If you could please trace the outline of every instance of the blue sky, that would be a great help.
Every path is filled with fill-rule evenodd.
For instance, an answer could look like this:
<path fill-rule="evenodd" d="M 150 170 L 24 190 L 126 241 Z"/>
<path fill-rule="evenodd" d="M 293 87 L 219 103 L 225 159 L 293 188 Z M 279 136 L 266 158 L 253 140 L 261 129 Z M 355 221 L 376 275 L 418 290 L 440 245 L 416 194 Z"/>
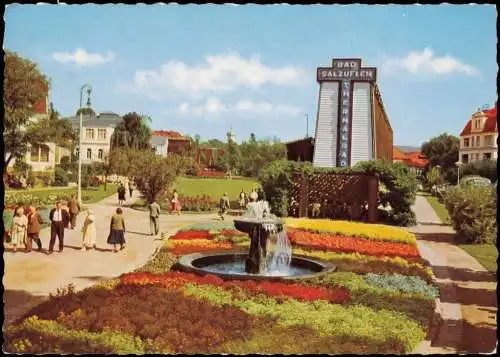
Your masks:
<path fill-rule="evenodd" d="M 363 65 L 378 67 L 378 82 L 394 133 L 394 144 L 420 146 L 422 142 L 443 132 L 458 134 L 472 113 L 483 104 L 493 105 L 496 98 L 496 11 L 494 6 L 482 5 L 398 6 L 326 6 L 248 5 L 244 6 L 110 5 L 11 5 L 6 10 L 4 47 L 38 63 L 42 72 L 51 78 L 50 99 L 62 116 L 70 116 L 78 109 L 80 85 L 87 83 L 93 86 L 92 106 L 97 112 L 112 111 L 122 114 L 132 111 L 151 115 L 153 129 L 178 130 L 189 135 L 200 134 L 203 139 L 223 138 L 231 125 L 238 140 L 247 139 L 252 131 L 259 138 L 277 136 L 284 141 L 304 137 L 306 129 L 305 113 L 309 114 L 309 133 L 314 134 L 319 85 L 316 81 L 316 67 L 330 65 L 332 57 L 363 58 Z"/>

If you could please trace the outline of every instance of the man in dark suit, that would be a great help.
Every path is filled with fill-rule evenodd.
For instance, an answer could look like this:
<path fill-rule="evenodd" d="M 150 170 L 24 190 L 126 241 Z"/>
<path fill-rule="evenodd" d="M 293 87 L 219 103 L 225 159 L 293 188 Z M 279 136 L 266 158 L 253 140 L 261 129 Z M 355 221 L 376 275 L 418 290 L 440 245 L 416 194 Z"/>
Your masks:
<path fill-rule="evenodd" d="M 61 203 L 62 202 L 58 201 L 55 208 L 50 211 L 49 218 L 51 222 L 51 235 L 48 254 L 52 254 L 55 242 L 56 236 L 58 237 L 59 243 L 59 252 L 63 252 L 64 242 L 64 228 L 68 226 L 70 220 L 68 212 L 61 207 Z"/>

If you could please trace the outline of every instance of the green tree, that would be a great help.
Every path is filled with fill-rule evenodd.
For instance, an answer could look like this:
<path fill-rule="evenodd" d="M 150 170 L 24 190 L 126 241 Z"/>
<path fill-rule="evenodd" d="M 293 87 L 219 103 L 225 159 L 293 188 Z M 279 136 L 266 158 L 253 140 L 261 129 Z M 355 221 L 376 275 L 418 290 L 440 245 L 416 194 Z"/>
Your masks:
<path fill-rule="evenodd" d="M 78 109 L 75 115 L 77 118 L 81 112 L 83 116 L 89 115 L 90 116 L 95 116 L 96 114 L 94 110 L 92 108 L 88 107 L 83 107 Z"/>
<path fill-rule="evenodd" d="M 441 185 L 444 181 L 444 180 L 438 167 L 432 167 L 426 174 L 426 176 L 425 176 L 427 188 L 430 189 L 434 186 Z"/>
<path fill-rule="evenodd" d="M 429 159 L 431 166 L 440 166 L 442 170 L 445 180 L 451 183 L 455 182 L 457 170 L 454 164 L 458 161 L 459 145 L 459 139 L 455 136 L 444 133 L 431 139 L 423 144 L 421 150 Z"/>
<path fill-rule="evenodd" d="M 5 148 L 4 163 L 4 167 L 7 167 L 11 160 L 15 158 L 21 158 L 26 154 L 30 137 L 24 130 L 30 119 L 35 113 L 35 106 L 46 98 L 49 87 L 49 81 L 47 77 L 40 72 L 37 65 L 29 60 L 19 56 L 15 53 L 7 50 L 4 57 L 4 90 L 3 94 L 4 108 L 4 131 L 3 136 Z"/>
<path fill-rule="evenodd" d="M 30 138 L 30 144 L 35 145 L 47 141 L 53 142 L 60 146 L 67 148 L 71 148 L 77 137 L 69 121 L 67 120 L 62 120 L 59 113 L 54 108 L 53 103 L 50 103 L 49 117 L 44 117 L 37 121 L 32 123 L 27 126 L 27 133 Z"/>
<path fill-rule="evenodd" d="M 129 148 L 137 150 L 145 150 L 151 148 L 151 143 L 152 131 L 147 124 L 153 120 L 148 116 L 144 115 L 140 115 L 135 112 L 124 114 L 122 121 L 116 127 L 111 139 L 111 148 Z"/>

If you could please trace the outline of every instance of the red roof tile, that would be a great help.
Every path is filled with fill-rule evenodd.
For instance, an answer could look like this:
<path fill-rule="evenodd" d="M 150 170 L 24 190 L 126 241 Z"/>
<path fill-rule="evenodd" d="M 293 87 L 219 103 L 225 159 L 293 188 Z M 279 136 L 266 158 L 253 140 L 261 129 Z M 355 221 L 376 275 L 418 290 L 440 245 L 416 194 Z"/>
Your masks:
<path fill-rule="evenodd" d="M 486 118 L 483 129 L 480 133 L 487 133 L 498 132 L 497 125 L 497 103 L 495 103 L 495 107 L 491 109 L 487 109 L 482 112 Z M 460 136 L 470 135 L 472 132 L 472 123 L 470 119 L 460 134 Z"/>
<path fill-rule="evenodd" d="M 156 136 L 166 137 L 171 138 L 181 138 L 183 137 L 182 134 L 176 131 L 168 131 L 160 130 L 158 131 L 153 131 L 153 135 Z"/>
<path fill-rule="evenodd" d="M 401 152 L 398 148 L 394 147 L 393 148 L 393 160 L 404 160 L 406 158 L 405 154 Z"/>
<path fill-rule="evenodd" d="M 47 102 L 47 98 L 45 98 L 36 104 L 34 109 L 36 114 L 46 114 L 48 113 Z"/>
<path fill-rule="evenodd" d="M 393 147 L 393 160 L 402 161 L 406 165 L 412 167 L 420 168 L 424 168 L 428 166 L 429 162 L 428 158 L 423 153 L 419 152 L 409 152 L 405 153 L 401 152 L 397 147 Z"/>

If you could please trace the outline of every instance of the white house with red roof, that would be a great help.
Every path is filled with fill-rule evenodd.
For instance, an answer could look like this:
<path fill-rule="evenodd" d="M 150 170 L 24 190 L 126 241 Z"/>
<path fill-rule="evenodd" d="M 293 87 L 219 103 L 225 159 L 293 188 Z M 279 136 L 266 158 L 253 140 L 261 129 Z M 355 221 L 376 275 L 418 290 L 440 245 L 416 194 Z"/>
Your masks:
<path fill-rule="evenodd" d="M 496 160 L 498 148 L 497 142 L 498 136 L 497 111 L 497 101 L 494 108 L 479 110 L 475 113 L 471 117 L 460 134 L 460 140 L 459 159 L 462 164 L 483 160 Z"/>
<path fill-rule="evenodd" d="M 158 130 L 153 132 L 151 140 L 151 145 L 157 154 L 162 156 L 166 156 L 173 153 L 180 153 L 186 151 L 190 149 L 191 141 L 189 137 L 184 137 L 180 132 L 174 131 L 170 131 Z"/>

